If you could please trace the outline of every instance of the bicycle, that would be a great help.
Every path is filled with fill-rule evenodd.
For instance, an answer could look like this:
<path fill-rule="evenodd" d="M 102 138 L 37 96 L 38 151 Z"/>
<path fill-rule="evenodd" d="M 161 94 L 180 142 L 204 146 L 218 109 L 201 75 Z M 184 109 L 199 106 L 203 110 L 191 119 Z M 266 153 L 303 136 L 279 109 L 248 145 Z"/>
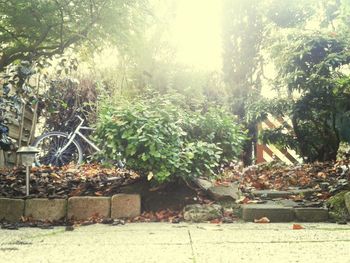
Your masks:
<path fill-rule="evenodd" d="M 83 134 L 79 131 L 84 130 L 94 130 L 94 129 L 83 125 L 84 123 L 84 119 L 77 115 L 76 117 L 81 121 L 74 131 L 68 134 L 63 132 L 55 131 L 49 132 L 44 134 L 39 137 L 33 142 L 32 146 L 37 147 L 39 151 L 35 158 L 35 162 L 37 166 L 43 165 L 60 166 L 71 164 L 78 164 L 82 163 L 83 159 L 83 150 L 80 143 L 75 139 L 78 135 L 82 139 L 88 144 L 97 152 L 101 151 L 96 145 Z M 124 165 L 122 161 L 118 159 L 118 166 L 123 167 Z M 118 153 L 118 158 L 122 154 Z"/>

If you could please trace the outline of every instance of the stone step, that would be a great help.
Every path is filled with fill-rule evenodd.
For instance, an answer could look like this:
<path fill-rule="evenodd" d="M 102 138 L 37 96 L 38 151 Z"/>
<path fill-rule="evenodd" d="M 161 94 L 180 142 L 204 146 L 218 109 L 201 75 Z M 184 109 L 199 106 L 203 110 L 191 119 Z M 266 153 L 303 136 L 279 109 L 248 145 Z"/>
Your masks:
<path fill-rule="evenodd" d="M 285 207 L 280 205 L 268 204 L 248 204 L 242 206 L 242 219 L 249 222 L 254 222 L 254 220 L 257 220 L 263 217 L 267 217 L 270 221 L 271 222 L 291 222 L 295 220 L 294 208 L 290 207 Z"/>
<path fill-rule="evenodd" d="M 328 222 L 328 209 L 324 208 L 302 207 L 295 207 L 287 205 L 272 203 L 268 203 L 266 204 L 248 204 L 242 206 L 242 219 L 249 222 L 253 222 L 263 217 L 267 217 L 271 222 L 290 222 L 294 221 L 303 222 Z"/>
<path fill-rule="evenodd" d="M 278 200 L 270 201 L 272 200 L 267 200 L 266 204 L 279 205 L 285 207 L 290 207 L 295 208 L 293 207 L 298 207 L 299 205 L 298 203 L 292 200 L 286 199 L 280 199 L 282 200 Z"/>
<path fill-rule="evenodd" d="M 329 216 L 328 213 L 328 209 L 324 208 L 313 208 L 309 207 L 311 208 L 296 208 L 294 209 L 296 217 L 297 220 L 301 222 L 324 222 L 328 221 Z"/>
<path fill-rule="evenodd" d="M 268 199 L 279 198 L 283 198 L 287 197 L 291 195 L 300 195 L 309 196 L 313 194 L 318 192 L 318 190 L 308 188 L 306 189 L 297 189 L 280 191 L 278 190 L 254 190 L 251 192 L 253 195 L 264 199 L 264 198 Z"/>

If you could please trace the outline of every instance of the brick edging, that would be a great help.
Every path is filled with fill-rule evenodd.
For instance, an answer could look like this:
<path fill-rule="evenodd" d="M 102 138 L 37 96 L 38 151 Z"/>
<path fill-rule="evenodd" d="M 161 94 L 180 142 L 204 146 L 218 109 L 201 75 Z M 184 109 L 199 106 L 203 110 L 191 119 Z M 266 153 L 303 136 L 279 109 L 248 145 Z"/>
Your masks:
<path fill-rule="evenodd" d="M 139 194 L 118 194 L 111 197 L 101 197 L 79 196 L 62 199 L 35 198 L 31 199 L 19 199 L 0 197 L 0 220 L 3 219 L 7 221 L 14 222 L 20 221 L 22 216 L 28 217 L 32 217 L 33 220 L 50 221 L 68 220 L 73 219 L 82 220 L 94 217 L 109 218 L 107 217 L 118 218 L 129 218 L 139 216 L 141 213 L 141 199 Z"/>

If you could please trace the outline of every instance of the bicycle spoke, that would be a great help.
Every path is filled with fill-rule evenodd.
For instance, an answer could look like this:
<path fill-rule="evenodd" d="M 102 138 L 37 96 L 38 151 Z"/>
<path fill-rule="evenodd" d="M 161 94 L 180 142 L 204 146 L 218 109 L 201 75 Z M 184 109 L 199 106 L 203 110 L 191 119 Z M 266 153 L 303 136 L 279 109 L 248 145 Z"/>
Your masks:
<path fill-rule="evenodd" d="M 68 146 L 67 144 L 69 141 L 68 136 L 60 133 L 53 132 L 43 136 L 43 137 L 38 139 L 36 146 L 41 150 L 36 156 L 36 160 L 37 164 L 57 166 L 68 165 L 66 164 L 72 163 L 76 164 L 81 161 L 81 150 L 78 144 L 73 140 Z M 61 150 L 66 147 L 66 148 L 62 153 Z"/>
<path fill-rule="evenodd" d="M 67 157 L 64 155 L 62 155 L 61 158 L 62 162 L 65 163 L 69 162 L 69 157 Z"/>
<path fill-rule="evenodd" d="M 62 165 L 64 165 L 68 164 L 74 160 L 76 160 L 78 156 L 78 153 L 75 145 L 72 143 L 73 144 L 69 145 L 65 151 L 61 153 L 61 154 L 58 158 L 60 161 Z M 62 145 L 63 148 L 66 145 Z"/>
<path fill-rule="evenodd" d="M 63 148 L 68 141 L 65 137 L 62 141 L 61 139 L 61 143 L 59 143 L 59 145 L 58 149 L 59 149 Z"/>

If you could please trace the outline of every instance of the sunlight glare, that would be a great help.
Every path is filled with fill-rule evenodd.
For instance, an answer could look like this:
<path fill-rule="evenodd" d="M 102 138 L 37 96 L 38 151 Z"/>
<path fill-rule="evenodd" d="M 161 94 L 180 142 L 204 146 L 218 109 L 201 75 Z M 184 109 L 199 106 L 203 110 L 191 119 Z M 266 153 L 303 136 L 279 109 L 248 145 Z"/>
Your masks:
<path fill-rule="evenodd" d="M 199 69 L 210 70 L 220 70 L 221 66 L 222 45 L 221 42 L 221 0 L 178 0 L 177 2 L 178 6 L 174 29 L 173 40 L 178 52 L 178 60 L 182 63 Z"/>

